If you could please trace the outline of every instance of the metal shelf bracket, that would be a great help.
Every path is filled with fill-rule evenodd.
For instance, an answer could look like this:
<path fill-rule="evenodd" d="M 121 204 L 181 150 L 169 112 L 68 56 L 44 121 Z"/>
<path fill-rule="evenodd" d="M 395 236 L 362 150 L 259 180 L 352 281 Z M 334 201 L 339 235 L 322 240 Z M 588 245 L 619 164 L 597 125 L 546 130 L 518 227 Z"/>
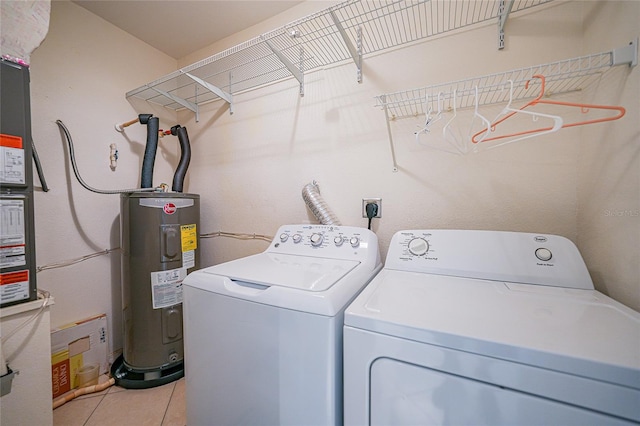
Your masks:
<path fill-rule="evenodd" d="M 300 86 L 300 90 L 299 92 L 301 97 L 304 96 L 304 76 L 302 70 L 297 68 L 294 64 L 290 61 L 277 49 L 267 40 L 264 40 L 265 43 L 269 48 L 278 58 L 285 66 L 289 71 L 298 81 Z M 303 61 L 303 51 L 300 55 L 301 65 Z"/>
<path fill-rule="evenodd" d="M 392 157 L 393 167 L 392 171 L 397 173 L 398 169 L 395 152 L 391 126 L 390 121 L 391 123 L 391 118 L 389 117 L 389 113 L 387 104 L 386 99 L 386 95 L 380 95 L 380 99 L 383 105 L 383 109 L 385 114 L 386 122 L 387 129 L 390 147 L 391 155 Z"/>
<path fill-rule="evenodd" d="M 623 64 L 627 64 L 631 67 L 637 66 L 638 62 L 638 48 L 639 38 L 634 39 L 628 45 L 620 48 L 614 49 L 612 52 L 612 61 L 611 65 L 614 66 Z"/>
<path fill-rule="evenodd" d="M 199 118 L 199 110 L 198 105 L 165 91 L 153 86 L 147 86 L 151 89 L 190 110 L 196 114 L 196 122 Z"/>
<path fill-rule="evenodd" d="M 233 115 L 233 96 L 214 85 L 205 81 L 202 79 L 191 74 L 187 72 L 182 71 L 184 75 L 188 76 L 190 78 L 228 103 L 230 107 L 230 114 Z"/>
<path fill-rule="evenodd" d="M 344 42 L 357 68 L 357 79 L 358 83 L 362 83 L 362 28 L 360 27 L 357 28 L 357 45 L 358 46 L 354 47 L 343 26 L 333 10 L 331 10 L 330 15 Z"/>
<path fill-rule="evenodd" d="M 499 12 L 498 19 L 498 49 L 503 50 L 505 46 L 505 35 L 504 28 L 509 15 L 510 14 L 515 0 L 500 0 Z"/>
<path fill-rule="evenodd" d="M 305 53 L 304 48 L 300 47 L 299 60 L 299 68 L 301 71 L 301 75 L 302 81 L 298 80 L 300 81 L 299 90 L 299 94 L 302 98 L 304 95 L 304 81 L 303 83 L 304 76 L 303 71 L 304 73 L 304 65 Z"/>

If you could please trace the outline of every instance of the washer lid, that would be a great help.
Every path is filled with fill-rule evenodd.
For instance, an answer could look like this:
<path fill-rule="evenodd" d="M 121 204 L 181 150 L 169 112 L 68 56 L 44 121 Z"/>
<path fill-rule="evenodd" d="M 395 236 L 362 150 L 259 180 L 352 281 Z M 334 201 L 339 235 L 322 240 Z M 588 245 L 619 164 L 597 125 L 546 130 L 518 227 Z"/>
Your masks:
<path fill-rule="evenodd" d="M 435 275 L 384 269 L 345 311 L 345 325 L 398 337 L 560 371 L 640 389 L 640 314 L 594 290 L 560 288 Z"/>
<path fill-rule="evenodd" d="M 265 252 L 207 268 L 202 271 L 208 274 L 224 276 L 234 280 L 268 286 L 284 287 L 306 291 L 319 292 L 327 290 L 352 270 L 359 265 L 360 261 L 331 259 Z"/>

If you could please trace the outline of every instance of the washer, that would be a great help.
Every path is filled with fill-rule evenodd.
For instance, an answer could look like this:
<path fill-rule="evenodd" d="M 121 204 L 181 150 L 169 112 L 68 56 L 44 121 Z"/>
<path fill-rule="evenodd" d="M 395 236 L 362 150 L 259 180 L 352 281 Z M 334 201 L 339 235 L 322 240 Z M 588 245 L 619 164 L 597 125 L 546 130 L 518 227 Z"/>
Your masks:
<path fill-rule="evenodd" d="M 575 245 L 563 237 L 537 234 L 483 231 L 439 230 L 409 230 L 396 233 L 392 239 L 384 268 L 346 310 L 344 337 L 345 425 L 420 425 L 443 424 L 504 425 L 546 424 L 587 425 L 640 424 L 640 314 L 594 290 L 591 278 Z"/>
<path fill-rule="evenodd" d="M 276 237 L 265 252 L 211 267 L 192 273 L 184 280 L 186 407 L 188 425 L 327 425 L 342 424 L 342 334 L 345 308 L 382 267 L 376 235 L 367 229 L 343 226 L 309 225 L 288 225 L 280 228 Z"/>

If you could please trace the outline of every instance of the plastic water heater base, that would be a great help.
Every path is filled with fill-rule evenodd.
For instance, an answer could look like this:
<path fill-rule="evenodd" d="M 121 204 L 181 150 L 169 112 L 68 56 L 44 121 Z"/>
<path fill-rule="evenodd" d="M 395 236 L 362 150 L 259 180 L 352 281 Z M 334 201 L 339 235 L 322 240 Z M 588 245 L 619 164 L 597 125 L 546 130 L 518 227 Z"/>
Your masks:
<path fill-rule="evenodd" d="M 130 369 L 125 365 L 123 356 L 121 354 L 112 365 L 110 371 L 111 375 L 115 380 L 115 385 L 130 389 L 143 389 L 150 388 L 166 384 L 184 377 L 184 363 L 182 362 L 165 369 L 160 369 L 142 372 L 138 371 L 134 371 Z"/>

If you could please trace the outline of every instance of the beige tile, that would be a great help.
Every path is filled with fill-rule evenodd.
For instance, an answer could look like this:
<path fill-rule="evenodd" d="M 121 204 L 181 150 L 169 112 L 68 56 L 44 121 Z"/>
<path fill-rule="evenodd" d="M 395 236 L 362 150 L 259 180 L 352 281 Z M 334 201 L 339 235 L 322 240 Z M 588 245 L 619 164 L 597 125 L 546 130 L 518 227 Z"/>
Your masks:
<path fill-rule="evenodd" d="M 176 381 L 174 390 L 166 413 L 161 426 L 186 426 L 186 412 L 185 389 L 186 386 L 184 377 Z"/>
<path fill-rule="evenodd" d="M 66 403 L 53 411 L 53 426 L 79 426 L 84 425 L 101 401 L 104 396 L 94 394 L 93 398 L 87 395 L 83 398 L 77 398 Z"/>
<path fill-rule="evenodd" d="M 129 425 L 142 426 L 146 425 L 153 426 L 161 425 L 175 386 L 175 382 L 166 385 L 148 389 L 125 389 L 121 391 L 107 393 L 103 398 L 101 403 L 93 413 L 85 426 L 118 426 Z"/>
<path fill-rule="evenodd" d="M 122 387 L 115 385 L 108 389 L 108 393 L 110 394 L 118 392 L 124 391 L 127 389 Z"/>

